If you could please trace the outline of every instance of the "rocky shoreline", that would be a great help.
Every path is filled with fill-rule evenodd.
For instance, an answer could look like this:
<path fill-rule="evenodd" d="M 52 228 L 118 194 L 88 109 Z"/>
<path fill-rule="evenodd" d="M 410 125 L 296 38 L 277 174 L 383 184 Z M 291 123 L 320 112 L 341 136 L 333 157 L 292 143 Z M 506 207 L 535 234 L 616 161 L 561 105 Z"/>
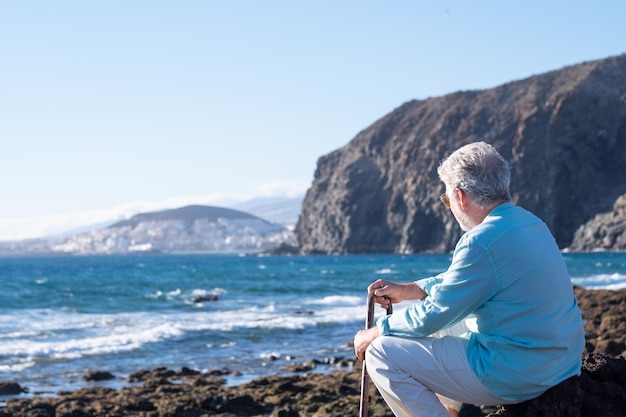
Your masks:
<path fill-rule="evenodd" d="M 14 382 L 0 382 L 0 390 L 5 396 L 7 402 L 0 407 L 0 417 L 116 417 L 127 416 L 160 417 L 170 416 L 191 417 L 211 416 L 222 417 L 244 416 L 273 417 L 333 417 L 358 416 L 359 409 L 361 366 L 358 362 L 350 369 L 336 370 L 329 374 L 317 373 L 304 363 L 289 370 L 299 373 L 282 376 L 263 377 L 238 386 L 226 386 L 224 376 L 225 370 L 203 373 L 187 368 L 176 370 L 165 369 L 143 370 L 129 376 L 127 387 L 116 389 L 98 386 L 87 387 L 70 392 L 60 392 L 54 397 L 15 397 L 23 388 Z M 585 290 L 576 288 L 575 292 L 584 317 L 587 341 L 582 375 L 564 382 L 535 400 L 506 408 L 466 406 L 461 410 L 461 417 L 482 416 L 518 417 L 545 416 L 626 416 L 626 290 Z M 394 417 L 374 387 L 370 384 L 369 416 L 374 417 Z M 111 375 L 104 371 L 96 371 L 89 376 L 92 380 L 107 379 Z"/>

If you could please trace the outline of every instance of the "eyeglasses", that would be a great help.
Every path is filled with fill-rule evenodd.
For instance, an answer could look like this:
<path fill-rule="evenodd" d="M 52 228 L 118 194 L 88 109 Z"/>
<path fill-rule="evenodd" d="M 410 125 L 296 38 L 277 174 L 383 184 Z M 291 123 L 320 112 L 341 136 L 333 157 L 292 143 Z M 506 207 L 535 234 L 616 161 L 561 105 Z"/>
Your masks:
<path fill-rule="evenodd" d="M 441 193 L 440 199 L 444 206 L 448 209 L 451 207 L 449 198 L 447 194 L 448 193 L 443 193 L 442 195 Z"/>

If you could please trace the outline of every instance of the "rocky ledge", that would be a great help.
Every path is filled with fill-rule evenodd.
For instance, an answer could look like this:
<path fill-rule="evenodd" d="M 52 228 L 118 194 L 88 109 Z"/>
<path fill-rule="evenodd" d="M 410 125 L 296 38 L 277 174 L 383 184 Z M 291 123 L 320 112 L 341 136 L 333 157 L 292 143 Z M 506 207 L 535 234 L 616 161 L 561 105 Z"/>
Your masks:
<path fill-rule="evenodd" d="M 600 250 L 615 251 L 622 251 L 626 250 L 626 194 L 622 194 L 615 202 L 612 211 L 605 213 L 599 213 L 595 217 L 585 224 L 581 225 L 575 233 L 573 242 L 569 249 L 575 252 Z"/>
<path fill-rule="evenodd" d="M 202 373 L 186 368 L 177 371 L 164 369 L 137 372 L 128 378 L 129 386 L 121 389 L 90 387 L 70 392 L 61 392 L 55 397 L 10 398 L 0 410 L 0 417 L 84 417 L 91 416 L 112 417 L 131 416 L 154 417 L 176 416 L 185 417 L 217 416 L 224 417 L 242 416 L 287 417 L 358 416 L 359 409 L 361 367 L 357 364 L 352 370 L 336 370 L 329 374 L 314 373 L 265 377 L 237 386 L 226 386 L 221 372 Z M 626 328 L 626 289 L 615 291 L 595 291 L 576 288 L 575 292 L 584 317 L 587 340 L 582 376 L 569 379 L 536 399 L 512 406 L 497 408 L 482 408 L 467 405 L 461 411 L 461 417 L 481 416 L 520 417 L 545 416 L 600 416 L 611 417 L 626 416 L 626 348 L 624 336 Z M 374 388 L 370 383 L 369 416 L 374 417 L 393 416 Z M 19 391 L 19 385 L 7 382 L 1 385 Z M 107 375 L 105 370 L 97 375 Z"/>

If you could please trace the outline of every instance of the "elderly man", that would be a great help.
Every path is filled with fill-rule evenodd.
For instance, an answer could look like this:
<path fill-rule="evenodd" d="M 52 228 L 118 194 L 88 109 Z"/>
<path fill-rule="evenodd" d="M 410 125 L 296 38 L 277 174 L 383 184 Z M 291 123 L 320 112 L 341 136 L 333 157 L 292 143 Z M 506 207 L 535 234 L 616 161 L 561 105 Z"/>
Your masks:
<path fill-rule="evenodd" d="M 356 333 L 354 344 L 356 356 L 366 362 L 370 377 L 396 416 L 419 416 L 430 417 L 456 415 L 462 403 L 490 405 L 510 404 L 534 398 L 567 378 L 580 374 L 584 337 L 582 320 L 563 258 L 547 226 L 533 214 L 512 204 L 509 191 L 510 177 L 509 165 L 493 147 L 482 141 L 461 147 L 441 163 L 437 173 L 447 189 L 441 199 L 465 232 L 457 244 L 448 270 L 436 276 L 405 284 L 377 280 L 367 289 L 375 295 L 375 301 L 382 306 L 407 300 L 416 300 L 410 307 L 379 319 L 373 328 Z M 468 331 L 461 335 L 437 335 L 465 322 Z"/>

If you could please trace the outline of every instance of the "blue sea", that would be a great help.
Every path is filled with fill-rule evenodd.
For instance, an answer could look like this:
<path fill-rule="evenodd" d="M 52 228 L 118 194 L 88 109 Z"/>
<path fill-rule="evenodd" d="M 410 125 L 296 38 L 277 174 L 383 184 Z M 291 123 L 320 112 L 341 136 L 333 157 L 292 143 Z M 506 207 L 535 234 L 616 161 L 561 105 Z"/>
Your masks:
<path fill-rule="evenodd" d="M 282 373 L 284 366 L 309 359 L 354 358 L 348 343 L 365 322 L 367 285 L 378 278 L 406 282 L 436 274 L 447 268 L 451 255 L 276 256 L 206 255 L 134 255 L 120 256 L 27 257 L 0 258 L 0 272 L 3 284 L 0 293 L 0 382 L 13 381 L 29 389 L 29 395 L 53 395 L 60 390 L 74 389 L 90 385 L 81 378 L 88 369 L 110 371 L 116 379 L 98 383 L 116 387 L 129 385 L 125 379 L 132 372 L 160 367 L 179 369 L 184 366 L 203 371 L 226 368 L 242 375 L 228 377 L 228 384 L 242 383 L 263 375 Z M 565 258 L 574 285 L 589 288 L 617 289 L 626 287 L 626 253 L 566 254 Z M 334 370 L 336 365 L 319 365 L 317 372 Z M 215 296 L 215 301 L 197 301 Z"/>

